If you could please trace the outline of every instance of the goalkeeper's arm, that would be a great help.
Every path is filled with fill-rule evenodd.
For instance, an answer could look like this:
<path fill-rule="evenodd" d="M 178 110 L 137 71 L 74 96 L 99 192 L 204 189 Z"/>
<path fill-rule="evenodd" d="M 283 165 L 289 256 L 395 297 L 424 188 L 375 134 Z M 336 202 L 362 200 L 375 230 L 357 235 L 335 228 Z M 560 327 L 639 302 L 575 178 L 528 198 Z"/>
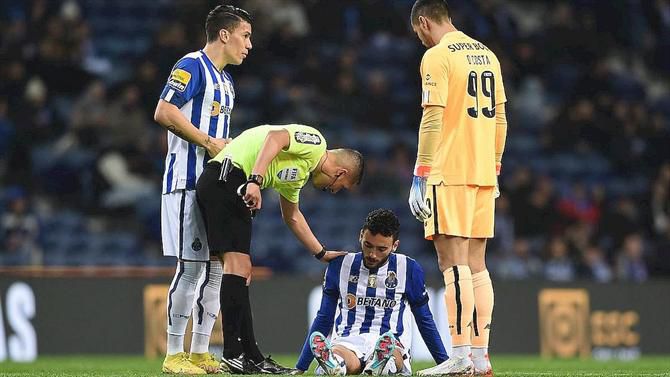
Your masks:
<path fill-rule="evenodd" d="M 502 158 L 505 146 L 507 133 L 507 123 L 505 109 L 505 103 L 501 103 L 496 106 L 496 123 L 495 146 L 496 174 L 499 175 L 500 173 Z"/>
<path fill-rule="evenodd" d="M 440 141 L 439 137 L 442 127 L 444 108 L 443 106 L 426 106 L 423 111 L 418 138 L 418 148 L 414 174 L 415 176 L 426 177 L 429 175 L 436 150 Z"/>

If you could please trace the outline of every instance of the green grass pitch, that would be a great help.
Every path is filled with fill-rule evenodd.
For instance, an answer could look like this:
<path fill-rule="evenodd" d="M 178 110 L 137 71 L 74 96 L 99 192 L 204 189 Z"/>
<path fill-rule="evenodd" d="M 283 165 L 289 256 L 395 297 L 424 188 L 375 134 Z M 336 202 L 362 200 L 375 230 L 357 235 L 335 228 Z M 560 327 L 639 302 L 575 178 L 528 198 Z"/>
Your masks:
<path fill-rule="evenodd" d="M 635 361 L 625 362 L 621 361 L 569 360 L 544 360 L 538 357 L 528 356 L 513 356 L 505 355 L 492 357 L 496 377 L 518 376 L 670 376 L 670 356 L 647 356 Z M 39 358 L 37 362 L 25 364 L 21 363 L 0 362 L 0 376 L 40 377 L 45 376 L 117 376 L 121 377 L 130 376 L 166 376 L 160 373 L 161 360 L 147 360 L 142 357 L 126 356 L 67 356 L 49 357 L 45 356 Z M 276 359 L 285 365 L 293 365 L 297 357 L 293 355 L 276 357 Z M 414 371 L 431 366 L 429 363 L 414 363 Z"/>

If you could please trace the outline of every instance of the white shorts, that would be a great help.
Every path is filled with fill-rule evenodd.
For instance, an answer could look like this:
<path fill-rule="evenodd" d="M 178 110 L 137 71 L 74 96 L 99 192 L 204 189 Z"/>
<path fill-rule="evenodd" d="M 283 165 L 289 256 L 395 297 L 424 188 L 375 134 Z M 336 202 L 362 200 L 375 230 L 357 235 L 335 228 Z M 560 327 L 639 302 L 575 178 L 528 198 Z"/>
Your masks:
<path fill-rule="evenodd" d="M 363 367 L 367 359 L 373 355 L 376 342 L 379 336 L 375 334 L 361 334 L 357 335 L 351 335 L 343 337 L 338 337 L 331 340 L 331 344 L 333 347 L 337 345 L 348 349 L 355 353 L 358 358 L 362 361 Z M 411 360 L 409 349 L 405 346 L 401 351 L 404 366 L 403 370 L 396 374 L 407 375 L 412 375 Z"/>
<path fill-rule="evenodd" d="M 204 223 L 197 203 L 195 190 L 176 190 L 171 193 L 162 195 L 161 206 L 161 227 L 163 250 L 164 256 L 170 256 L 189 261 L 206 261 L 210 259 L 209 251 Z"/>

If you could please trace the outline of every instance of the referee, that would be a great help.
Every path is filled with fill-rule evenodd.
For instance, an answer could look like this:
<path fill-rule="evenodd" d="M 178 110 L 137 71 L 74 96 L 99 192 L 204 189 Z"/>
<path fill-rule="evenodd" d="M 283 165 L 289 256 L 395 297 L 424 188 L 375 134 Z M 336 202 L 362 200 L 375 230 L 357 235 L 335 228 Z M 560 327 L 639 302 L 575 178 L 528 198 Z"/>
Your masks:
<path fill-rule="evenodd" d="M 290 370 L 280 366 L 273 360 L 262 355 L 255 342 L 247 283 L 252 267 L 250 253 L 252 216 L 262 205 L 261 189 L 272 188 L 280 194 L 280 203 L 283 220 L 297 238 L 316 259 L 326 263 L 345 253 L 326 250 L 312 232 L 299 208 L 299 193 L 310 178 L 316 188 L 334 193 L 342 189 L 349 189 L 360 183 L 364 169 L 364 160 L 359 152 L 349 149 L 326 150 L 326 141 L 319 131 L 309 126 L 292 124 L 279 126 L 266 125 L 248 129 L 236 138 L 208 163 L 196 186 L 197 201 L 204 219 L 211 254 L 219 257 L 224 264 L 221 294 L 221 303 L 225 333 L 224 349 L 222 362 L 234 373 L 244 374 L 255 373 L 286 373 Z"/>

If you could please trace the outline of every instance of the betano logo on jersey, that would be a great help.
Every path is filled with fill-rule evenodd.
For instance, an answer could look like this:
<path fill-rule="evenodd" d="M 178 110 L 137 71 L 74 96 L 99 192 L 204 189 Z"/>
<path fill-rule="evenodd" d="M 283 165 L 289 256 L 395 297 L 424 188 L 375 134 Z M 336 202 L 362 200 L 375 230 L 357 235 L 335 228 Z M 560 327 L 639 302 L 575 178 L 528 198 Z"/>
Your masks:
<path fill-rule="evenodd" d="M 348 309 L 354 309 L 354 307 L 358 306 L 386 308 L 393 308 L 398 302 L 394 299 L 376 297 L 362 296 L 358 296 L 358 297 L 353 294 L 349 293 L 346 297 L 346 304 Z"/>
<path fill-rule="evenodd" d="M 215 117 L 222 113 L 225 113 L 226 115 L 230 115 L 232 111 L 232 109 L 228 106 L 221 106 L 221 104 L 217 101 L 213 101 L 211 111 L 211 117 Z"/>

